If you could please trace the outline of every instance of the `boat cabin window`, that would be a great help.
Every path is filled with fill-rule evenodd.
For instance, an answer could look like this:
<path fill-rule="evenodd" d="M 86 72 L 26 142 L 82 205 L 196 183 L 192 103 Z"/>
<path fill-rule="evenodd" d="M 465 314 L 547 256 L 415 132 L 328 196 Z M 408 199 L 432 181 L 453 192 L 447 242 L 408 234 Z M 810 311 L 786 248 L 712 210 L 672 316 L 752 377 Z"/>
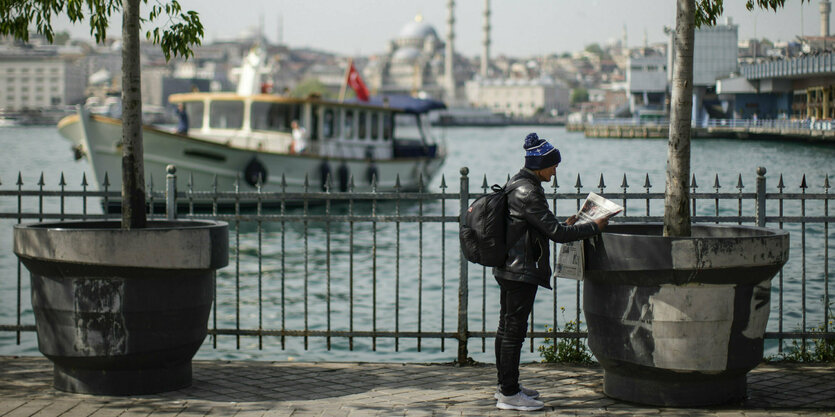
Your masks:
<path fill-rule="evenodd" d="M 188 102 L 184 103 L 185 110 L 188 117 L 189 124 L 189 129 L 198 129 L 202 128 L 203 123 L 204 107 L 204 103 L 201 101 L 196 101 L 194 102 Z"/>
<path fill-rule="evenodd" d="M 323 133 L 325 138 L 329 139 L 333 138 L 339 134 L 339 123 L 337 119 L 335 110 L 329 108 L 325 109 L 323 117 Z"/>
<path fill-rule="evenodd" d="M 250 124 L 252 130 L 263 130 L 289 132 L 291 131 L 291 121 L 299 119 L 300 106 L 293 104 L 274 103 L 262 102 L 253 102 L 251 108 Z"/>
<path fill-rule="evenodd" d="M 243 122 L 244 103 L 241 101 L 214 101 L 210 103 L 210 118 L 209 123 L 211 128 L 228 129 L 241 129 Z"/>
<path fill-rule="evenodd" d="M 311 140 L 316 141 L 319 139 L 319 106 L 311 106 L 311 121 L 310 136 Z"/>
<path fill-rule="evenodd" d="M 376 141 L 379 137 L 379 114 L 375 112 L 371 114 L 371 139 Z"/>
<path fill-rule="evenodd" d="M 354 134 L 353 121 L 354 123 L 354 110 L 345 110 L 344 127 L 344 137 L 347 139 L 352 139 Z"/>
<path fill-rule="evenodd" d="M 358 113 L 358 136 L 361 140 L 366 138 L 366 126 L 367 122 L 366 113 L 362 111 L 361 111 L 359 112 Z"/>
<path fill-rule="evenodd" d="M 394 125 L 394 113 L 383 113 L 383 139 L 388 140 L 393 137 Z"/>
<path fill-rule="evenodd" d="M 393 125 L 396 126 L 397 134 L 398 139 L 422 139 L 423 137 L 420 124 L 420 119 L 417 115 L 404 113 L 397 113 L 393 115 L 394 122 Z"/>

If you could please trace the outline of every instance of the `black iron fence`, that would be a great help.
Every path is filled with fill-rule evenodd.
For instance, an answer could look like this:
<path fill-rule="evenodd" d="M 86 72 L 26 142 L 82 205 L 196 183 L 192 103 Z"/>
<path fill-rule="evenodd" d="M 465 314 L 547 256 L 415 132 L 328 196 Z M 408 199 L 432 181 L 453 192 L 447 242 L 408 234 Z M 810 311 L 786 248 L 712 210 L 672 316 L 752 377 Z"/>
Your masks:
<path fill-rule="evenodd" d="M 335 339 L 346 343 L 345 349 L 378 349 L 378 339 L 393 341 L 392 348 L 399 351 L 402 339 L 413 339 L 419 352 L 425 339 L 438 341 L 440 351 L 447 349 L 447 340 L 457 341 L 458 361 L 466 361 L 471 341 L 485 351 L 487 339 L 494 337 L 491 272 L 461 259 L 457 234 L 459 213 L 476 197 L 490 190 L 486 175 L 473 188 L 467 167 L 461 169 L 458 191 L 450 191 L 445 177 L 430 190 L 421 180 L 418 191 L 406 192 L 396 186 L 393 190 L 364 192 L 332 192 L 330 187 L 309 186 L 299 192 L 285 192 L 195 190 L 189 178 L 182 190 L 172 168 L 162 191 L 148 183 L 148 199 L 150 218 L 212 218 L 230 223 L 230 266 L 220 271 L 209 332 L 216 348 L 219 337 L 234 337 L 236 349 L 241 349 L 241 338 L 257 338 L 261 350 L 267 337 L 285 347 L 287 338 L 303 338 L 306 350 L 309 338 L 324 338 L 328 350 Z M 730 183 L 721 183 L 718 174 L 709 186 L 690 179 L 693 222 L 749 224 L 790 230 L 792 242 L 790 261 L 775 279 L 771 318 L 766 335 L 781 352 L 791 339 L 805 350 L 807 339 L 833 340 L 830 306 L 830 225 L 835 219 L 828 210 L 832 197 L 828 175 L 813 184 L 804 176 L 792 187 L 780 175 L 777 184 L 768 189 L 765 168 L 759 168 L 752 187 L 745 185 L 741 174 Z M 106 211 L 120 197 L 105 177 L 99 191 L 91 191 L 85 176 L 79 189 L 69 189 L 63 175 L 56 186 L 49 187 L 43 179 L 30 186 L 19 177 L 13 185 L 0 182 L 0 222 L 7 224 L 36 221 L 85 220 L 119 217 Z M 663 192 L 655 191 L 647 174 L 637 186 L 629 184 L 625 173 L 617 187 L 606 186 L 602 173 L 594 187 L 584 186 L 579 175 L 571 187 L 553 182 L 545 187 L 554 212 L 565 218 L 577 211 L 590 190 L 621 204 L 626 209 L 614 222 L 660 222 L 663 218 Z M 567 322 L 581 323 L 581 281 L 554 279 L 552 296 L 535 308 L 530 321 L 530 348 L 543 338 L 585 338 L 584 331 L 563 331 Z M 34 331 L 34 319 L 28 304 L 28 281 L 12 253 L 0 256 L 0 297 L 0 332 L 15 332 L 19 345 L 21 333 Z M 558 244 L 552 246 L 555 270 Z M 566 301 L 572 318 L 563 317 Z M 357 338 L 371 343 L 355 346 Z"/>

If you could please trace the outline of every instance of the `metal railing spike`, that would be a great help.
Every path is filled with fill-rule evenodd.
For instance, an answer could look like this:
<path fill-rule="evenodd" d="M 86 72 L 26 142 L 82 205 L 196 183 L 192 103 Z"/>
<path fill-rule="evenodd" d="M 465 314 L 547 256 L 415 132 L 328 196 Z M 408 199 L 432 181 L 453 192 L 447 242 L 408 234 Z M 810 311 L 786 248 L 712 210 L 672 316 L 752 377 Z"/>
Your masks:
<path fill-rule="evenodd" d="M 690 188 L 694 189 L 694 190 L 698 188 L 697 181 L 694 173 L 693 172 L 690 183 Z"/>
<path fill-rule="evenodd" d="M 102 184 L 105 189 L 105 190 L 110 186 L 109 177 L 108 173 L 106 171 L 105 174 L 104 179 Z"/>
<path fill-rule="evenodd" d="M 189 189 L 193 189 L 194 183 L 193 176 L 193 172 L 189 172 L 189 175 L 187 185 Z"/>
<path fill-rule="evenodd" d="M 400 192 L 401 187 L 401 183 L 399 173 L 396 176 L 394 189 L 395 191 L 396 192 Z"/>
<path fill-rule="evenodd" d="M 578 172 L 574 188 L 577 188 L 579 193 L 579 191 L 582 187 L 581 178 L 580 179 L 580 175 Z"/>
<path fill-rule="evenodd" d="M 287 185 L 285 173 L 282 173 L 281 180 L 281 185 L 283 191 L 285 189 Z"/>
<path fill-rule="evenodd" d="M 89 185 L 86 177 L 86 173 L 83 173 L 82 178 L 81 186 L 83 187 L 87 187 Z"/>
<path fill-rule="evenodd" d="M 778 183 L 777 188 L 782 191 L 785 187 L 782 173 L 781 172 Z"/>
<path fill-rule="evenodd" d="M 651 185 L 648 174 L 647 172 L 645 175 L 645 182 L 643 186 L 643 188 L 644 188 L 648 190 L 651 188 Z"/>
<path fill-rule="evenodd" d="M 355 183 L 354 176 L 352 172 L 349 176 L 348 187 L 348 192 L 351 193 L 354 191 Z"/>
<path fill-rule="evenodd" d="M 309 175 L 307 174 L 305 174 L 304 181 L 303 185 L 304 184 L 305 191 L 306 193 L 309 186 Z"/>
<path fill-rule="evenodd" d="M 39 180 L 37 184 L 38 185 L 42 187 L 45 186 L 44 176 L 43 172 L 41 172 Z"/>
<path fill-rule="evenodd" d="M 828 190 L 830 187 L 829 177 L 828 172 L 825 176 L 823 187 L 824 189 Z"/>
<path fill-rule="evenodd" d="M 738 176 L 738 181 L 736 187 L 737 189 L 741 191 L 744 187 L 742 179 L 741 172 Z"/>
<path fill-rule="evenodd" d="M 483 180 L 481 187 L 483 189 L 484 189 L 486 193 L 486 191 L 489 187 L 486 176 L 484 173 Z"/>
<path fill-rule="evenodd" d="M 715 176 L 713 188 L 717 190 L 717 193 L 721 186 L 719 180 L 718 173 L 716 173 Z"/>
<path fill-rule="evenodd" d="M 59 182 L 59 186 L 64 187 L 68 184 L 66 183 L 64 174 L 62 171 Z"/>
<path fill-rule="evenodd" d="M 602 173 L 600 175 L 599 182 L 597 188 L 599 188 L 601 192 L 602 193 L 606 186 L 604 181 L 604 177 Z"/>
<path fill-rule="evenodd" d="M 377 174 L 373 172 L 371 180 L 371 184 L 372 192 L 375 193 L 377 192 Z"/>
<path fill-rule="evenodd" d="M 16 184 L 18 186 L 22 186 L 24 184 L 22 178 L 22 174 L 19 170 L 18 177 Z"/>
<path fill-rule="evenodd" d="M 625 193 L 629 186 L 627 181 L 627 177 L 625 173 L 623 175 L 622 181 L 622 185 L 621 183 L 620 188 L 623 188 Z"/>
<path fill-rule="evenodd" d="M 806 189 L 808 188 L 806 178 L 806 174 L 804 173 L 802 177 L 802 180 L 800 186 L 801 189 Z"/>
<path fill-rule="evenodd" d="M 445 175 L 442 174 L 440 186 L 439 188 L 443 189 L 441 190 L 448 188 L 448 187 L 445 180 Z"/>

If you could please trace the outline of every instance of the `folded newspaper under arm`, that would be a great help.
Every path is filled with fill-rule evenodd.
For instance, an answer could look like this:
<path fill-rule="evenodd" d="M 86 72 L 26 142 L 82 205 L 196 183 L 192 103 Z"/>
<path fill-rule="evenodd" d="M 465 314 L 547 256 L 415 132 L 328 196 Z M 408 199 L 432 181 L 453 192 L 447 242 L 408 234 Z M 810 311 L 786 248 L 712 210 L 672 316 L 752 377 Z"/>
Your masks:
<path fill-rule="evenodd" d="M 554 274 L 556 277 L 582 280 L 584 273 L 584 264 L 583 241 L 575 241 L 561 244 L 558 256 L 557 268 Z M 577 215 L 578 219 L 575 224 L 580 224 L 590 222 L 596 219 L 605 218 L 610 218 L 623 211 L 623 207 L 592 192 L 589 194 Z"/>

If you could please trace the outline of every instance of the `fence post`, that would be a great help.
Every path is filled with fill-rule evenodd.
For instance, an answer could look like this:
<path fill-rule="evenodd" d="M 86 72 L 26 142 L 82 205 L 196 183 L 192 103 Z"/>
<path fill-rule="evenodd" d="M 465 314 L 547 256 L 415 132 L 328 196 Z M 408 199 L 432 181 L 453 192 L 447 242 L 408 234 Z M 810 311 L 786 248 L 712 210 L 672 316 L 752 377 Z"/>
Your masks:
<path fill-rule="evenodd" d="M 756 194 L 756 222 L 758 227 L 765 227 L 766 223 L 766 180 L 765 176 L 766 172 L 766 167 L 757 167 Z"/>
<path fill-rule="evenodd" d="M 464 258 L 463 253 L 459 248 L 460 261 L 459 268 L 458 314 L 458 364 L 462 366 L 467 364 L 468 352 L 467 346 L 468 340 L 468 261 Z M 460 198 L 459 227 L 462 218 L 469 206 L 469 196 L 468 177 L 469 169 L 463 166 L 460 170 L 461 177 L 460 180 Z"/>
<path fill-rule="evenodd" d="M 166 179 L 165 199 L 166 203 L 166 216 L 167 220 L 175 220 L 177 208 L 176 205 L 176 168 L 173 164 L 166 167 L 167 174 Z"/>

